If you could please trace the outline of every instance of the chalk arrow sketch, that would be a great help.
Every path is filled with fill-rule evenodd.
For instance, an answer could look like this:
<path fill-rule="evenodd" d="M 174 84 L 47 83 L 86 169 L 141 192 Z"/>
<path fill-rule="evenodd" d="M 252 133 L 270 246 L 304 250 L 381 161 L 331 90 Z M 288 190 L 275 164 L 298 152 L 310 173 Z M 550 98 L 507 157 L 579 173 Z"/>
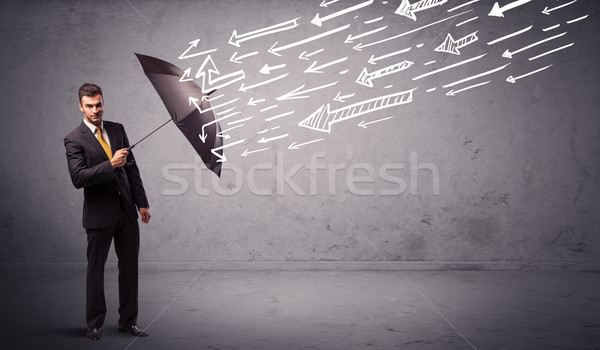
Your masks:
<path fill-rule="evenodd" d="M 445 94 L 448 96 L 456 96 L 456 94 L 461 92 L 475 88 L 481 86 L 485 85 L 491 82 L 491 80 L 488 81 L 476 84 L 463 88 L 456 90 L 450 90 Z"/>
<path fill-rule="evenodd" d="M 326 21 L 357 10 L 370 5 L 375 1 L 373 0 L 369 0 L 358 4 L 339 11 L 333 13 L 323 17 L 320 17 L 319 13 L 317 13 L 315 17 L 311 21 L 311 23 L 320 27 L 322 26 L 322 23 Z"/>
<path fill-rule="evenodd" d="M 254 100 L 254 99 L 252 96 L 246 105 L 257 106 L 258 103 L 264 102 L 267 100 L 265 99 L 260 99 Z"/>
<path fill-rule="evenodd" d="M 250 154 L 251 154 L 263 151 L 268 149 L 271 147 L 265 147 L 267 148 L 263 148 L 250 151 L 247 148 L 241 155 L 242 157 L 246 157 Z"/>
<path fill-rule="evenodd" d="M 235 142 L 224 145 L 223 146 L 212 149 L 211 150 L 212 153 L 219 158 L 217 161 L 218 162 L 225 162 L 227 159 L 224 154 L 222 155 L 221 155 L 216 151 L 223 149 L 234 146 L 238 144 L 242 143 L 247 139 L 244 139 L 236 141 Z"/>
<path fill-rule="evenodd" d="M 263 74 L 270 74 L 272 71 L 286 67 L 286 63 L 278 65 L 270 66 L 267 64 L 266 64 L 261 68 L 259 72 Z"/>
<path fill-rule="evenodd" d="M 533 26 L 534 25 L 531 25 L 525 28 L 509 34 L 501 37 L 497 39 L 491 41 L 486 44 L 488 45 L 492 45 L 498 42 L 500 42 L 507 39 L 524 33 L 530 30 Z"/>
<path fill-rule="evenodd" d="M 317 66 L 316 67 L 317 61 L 313 61 L 313 63 L 303 72 L 308 73 L 324 73 L 320 70 L 327 67 L 346 61 L 348 57 L 344 57 L 339 59 Z"/>
<path fill-rule="evenodd" d="M 356 94 L 354 93 L 346 95 L 341 95 L 341 94 L 339 91 L 336 96 L 333 100 L 336 101 L 344 103 L 345 101 L 345 99 L 353 97 Z"/>
<path fill-rule="evenodd" d="M 400 15 L 407 17 L 415 21 L 418 20 L 414 13 L 421 11 L 441 5 L 447 2 L 447 0 L 421 0 L 412 4 L 410 4 L 408 0 L 402 0 L 400 5 L 394 13 Z"/>
<path fill-rule="evenodd" d="M 288 49 L 294 47 L 325 37 L 336 33 L 345 30 L 351 26 L 348 24 L 316 35 L 308 38 L 279 47 L 275 48 L 278 42 L 275 43 L 268 51 L 268 52 L 273 54 L 277 56 L 281 56 L 280 52 Z"/>
<path fill-rule="evenodd" d="M 221 75 L 210 55 L 209 54 L 202 64 L 195 76 L 196 79 L 201 79 L 202 91 L 206 93 L 211 90 L 218 89 L 243 79 L 245 79 L 245 75 L 244 70 L 241 70 L 230 73 L 229 74 Z M 213 75 L 218 75 L 218 77 L 214 77 Z M 224 83 L 218 84 L 223 81 Z"/>
<path fill-rule="evenodd" d="M 543 39 L 521 48 L 513 51 L 509 51 L 508 48 L 502 55 L 502 57 L 508 58 L 512 58 L 512 56 L 516 54 L 546 42 L 557 38 L 562 36 L 566 34 L 568 32 L 563 32 L 563 33 Z"/>
<path fill-rule="evenodd" d="M 266 143 L 283 138 L 287 137 L 290 134 L 288 133 L 285 134 L 276 136 L 269 138 L 262 137 L 261 139 L 256 142 L 260 143 Z"/>
<path fill-rule="evenodd" d="M 341 0 L 331 0 L 329 1 L 323 0 L 319 6 L 322 7 L 326 7 L 330 4 L 332 4 Z"/>
<path fill-rule="evenodd" d="M 292 142 L 288 147 L 288 149 L 292 150 L 296 150 L 305 145 L 311 144 L 316 142 L 324 140 L 324 138 L 319 138 L 321 139 L 317 139 L 302 143 L 298 144 L 295 143 L 297 142 Z"/>
<path fill-rule="evenodd" d="M 389 26 L 385 25 L 387 26 L 383 26 L 370 31 L 355 35 L 350 34 L 346 39 L 344 42 L 345 43 L 352 43 L 355 41 L 353 40 L 359 39 L 364 37 L 378 32 L 386 29 Z"/>
<path fill-rule="evenodd" d="M 356 126 L 364 128 L 366 129 L 368 125 L 376 123 L 383 121 L 388 120 L 392 118 L 393 118 L 393 116 L 389 116 L 391 117 L 388 117 L 372 121 L 368 122 L 362 121 Z"/>
<path fill-rule="evenodd" d="M 374 42 L 368 44 L 364 44 L 360 43 L 352 48 L 360 52 L 364 48 L 383 43 L 392 40 L 411 34 L 423 29 L 443 22 L 459 16 L 467 13 L 473 11 L 471 9 L 448 17 L 428 24 L 406 32 L 396 35 Z"/>
<path fill-rule="evenodd" d="M 254 88 L 265 85 L 284 78 L 288 76 L 289 74 L 290 73 L 285 73 L 285 74 L 278 76 L 268 80 L 251 85 L 246 86 L 243 82 L 238 91 L 246 92 L 247 91 Z"/>
<path fill-rule="evenodd" d="M 545 7 L 543 11 L 541 12 L 544 14 L 549 15 L 554 11 L 572 4 L 576 2 L 578 0 L 573 0 L 573 1 L 559 5 L 553 8 L 551 8 Z"/>
<path fill-rule="evenodd" d="M 357 78 L 356 83 L 369 87 L 373 87 L 373 80 L 385 76 L 399 72 L 408 68 L 414 64 L 413 62 L 405 60 L 405 61 L 400 62 L 378 70 L 369 73 L 365 67 Z"/>
<path fill-rule="evenodd" d="M 332 86 L 338 83 L 338 81 L 331 83 L 304 90 L 302 90 L 305 86 L 305 84 L 304 84 L 297 88 L 275 99 L 278 101 L 294 99 L 306 98 L 310 97 L 309 95 L 305 95 L 305 94 Z"/>
<path fill-rule="evenodd" d="M 207 123 L 203 124 L 199 137 L 202 141 L 204 144 L 208 135 L 206 134 L 205 129 L 206 126 L 214 124 L 230 117 L 237 114 L 239 114 L 242 112 L 237 112 L 230 114 L 220 118 L 217 118 Z M 217 108 L 223 105 L 227 104 L 232 103 L 238 100 L 240 98 L 237 98 L 227 103 L 204 110 L 203 111 L 198 103 L 198 99 L 191 96 L 189 98 L 189 103 L 191 104 L 193 103 L 198 110 L 202 113 L 212 109 Z"/>
<path fill-rule="evenodd" d="M 498 2 L 495 2 L 488 16 L 503 17 L 504 17 L 504 12 L 505 12 L 512 9 L 532 1 L 533 0 L 518 0 L 507 4 L 501 7 L 499 6 Z"/>
<path fill-rule="evenodd" d="M 180 77 L 179 81 L 182 82 L 191 81 L 194 79 L 192 78 L 191 77 L 191 67 L 184 71 L 184 74 Z"/>
<path fill-rule="evenodd" d="M 230 39 L 229 44 L 240 47 L 240 43 L 246 41 L 267 35 L 296 28 L 298 25 L 298 21 L 300 17 L 287 21 L 274 25 L 256 30 L 246 33 L 238 35 L 236 30 L 234 30 Z"/>
<path fill-rule="evenodd" d="M 188 43 L 191 45 L 177 58 L 180 59 L 185 59 L 202 55 L 216 51 L 218 50 L 216 49 L 212 49 L 189 55 L 186 55 L 191 49 L 197 47 L 198 43 L 199 43 L 200 39 L 197 39 Z"/>
<path fill-rule="evenodd" d="M 410 51 L 411 49 L 411 47 L 404 49 L 387 54 L 379 56 L 371 55 L 371 56 L 368 61 L 368 63 L 375 65 L 377 64 L 376 62 L 393 56 Z"/>
<path fill-rule="evenodd" d="M 208 111 L 214 110 L 223 106 L 228 105 L 237 101 L 240 98 L 236 98 L 232 100 L 222 103 L 218 105 L 212 106 L 210 108 L 202 109 L 198 103 L 198 99 L 194 97 L 190 96 L 188 100 L 190 105 L 194 104 L 200 113 L 204 113 Z"/>
<path fill-rule="evenodd" d="M 444 52 L 453 54 L 460 55 L 459 49 L 464 47 L 478 40 L 477 31 L 456 40 L 455 41 L 449 32 L 446 37 L 446 38 L 442 44 L 433 50 L 439 52 Z"/>
<path fill-rule="evenodd" d="M 224 139 L 228 139 L 231 137 L 228 133 L 227 135 L 226 132 L 233 130 L 240 127 L 244 126 L 244 124 L 240 124 L 222 131 L 216 134 L 218 135 L 215 135 Z"/>
<path fill-rule="evenodd" d="M 238 56 L 236 55 L 239 53 L 235 52 L 232 56 L 231 55 L 230 62 L 241 64 L 244 62 L 240 61 L 245 58 L 253 56 L 259 53 L 257 52 L 259 51 L 253 51 L 255 52 L 250 52 L 250 53 Z"/>
<path fill-rule="evenodd" d="M 310 53 L 308 53 L 305 51 L 304 51 L 300 54 L 298 58 L 300 59 L 307 60 L 311 60 L 308 58 L 314 55 L 323 51 L 324 51 L 324 48 L 323 48 L 321 49 L 320 49 Z"/>
<path fill-rule="evenodd" d="M 516 77 L 510 76 L 506 79 L 506 81 L 514 84 L 517 80 L 542 71 L 552 66 L 552 64 L 549 65 L 541 68 L 527 73 Z"/>
<path fill-rule="evenodd" d="M 511 64 L 509 63 L 506 64 L 498 67 L 478 74 L 474 75 L 468 77 L 448 84 L 441 86 L 445 88 L 453 86 L 475 79 L 494 73 L 499 71 L 502 70 Z"/>
<path fill-rule="evenodd" d="M 330 133 L 332 124 L 340 122 L 369 113 L 411 102 L 413 99 L 413 93 L 414 89 L 374 98 L 363 101 L 344 107 L 331 111 L 329 103 L 320 107 L 308 117 L 302 121 L 297 125 L 307 128 L 318 131 Z"/>

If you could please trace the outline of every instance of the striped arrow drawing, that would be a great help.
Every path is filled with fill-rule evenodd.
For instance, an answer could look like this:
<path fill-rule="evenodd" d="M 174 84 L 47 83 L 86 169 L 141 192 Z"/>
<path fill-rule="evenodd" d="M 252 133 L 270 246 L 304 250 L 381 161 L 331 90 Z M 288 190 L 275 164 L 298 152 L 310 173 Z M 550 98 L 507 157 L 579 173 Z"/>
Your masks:
<path fill-rule="evenodd" d="M 330 104 L 323 105 L 305 119 L 298 123 L 298 125 L 307 128 L 318 131 L 330 133 L 332 124 L 337 123 L 369 113 L 411 102 L 413 99 L 413 91 L 417 88 L 392 94 L 366 100 L 344 107 L 334 110 L 330 110 Z"/>
<path fill-rule="evenodd" d="M 356 81 L 356 83 L 369 87 L 374 87 L 372 80 L 395 73 L 407 69 L 415 63 L 405 60 L 390 66 L 369 73 L 365 67 L 359 75 Z"/>
<path fill-rule="evenodd" d="M 240 47 L 240 43 L 246 41 L 259 37 L 283 31 L 287 30 L 292 29 L 298 26 L 298 20 L 300 17 L 287 21 L 274 25 L 239 35 L 238 35 L 236 30 L 234 30 L 230 39 L 229 44 Z"/>
<path fill-rule="evenodd" d="M 459 49 L 464 47 L 478 40 L 477 33 L 478 31 L 467 35 L 455 41 L 449 32 L 444 41 L 441 45 L 433 50 L 439 52 L 444 52 L 453 54 L 460 55 Z"/>
<path fill-rule="evenodd" d="M 504 17 L 504 12 L 522 5 L 531 1 L 533 0 L 518 0 L 513 2 L 512 2 L 501 7 L 499 6 L 498 2 L 495 2 L 488 16 L 503 17 Z"/>
<path fill-rule="evenodd" d="M 421 11 L 441 5 L 447 2 L 447 0 L 421 0 L 415 3 L 410 4 L 408 0 L 403 0 L 399 7 L 398 7 L 394 13 L 400 15 L 407 17 L 415 21 L 417 20 L 415 13 Z"/>

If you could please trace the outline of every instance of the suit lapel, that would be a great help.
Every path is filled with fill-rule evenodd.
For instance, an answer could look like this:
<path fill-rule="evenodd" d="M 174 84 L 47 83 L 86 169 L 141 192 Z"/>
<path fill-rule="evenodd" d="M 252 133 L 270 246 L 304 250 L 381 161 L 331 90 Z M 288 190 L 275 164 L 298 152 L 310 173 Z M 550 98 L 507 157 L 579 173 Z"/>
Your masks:
<path fill-rule="evenodd" d="M 107 133 L 112 153 L 114 155 L 117 149 L 116 135 L 116 131 L 113 125 L 105 121 L 104 123 L 104 127 Z"/>
<path fill-rule="evenodd" d="M 107 157 L 106 153 L 100 144 L 98 140 L 84 122 L 82 121 L 81 126 L 80 124 L 80 129 L 83 135 L 83 136 L 96 151 L 106 160 L 108 160 L 108 155 Z"/>

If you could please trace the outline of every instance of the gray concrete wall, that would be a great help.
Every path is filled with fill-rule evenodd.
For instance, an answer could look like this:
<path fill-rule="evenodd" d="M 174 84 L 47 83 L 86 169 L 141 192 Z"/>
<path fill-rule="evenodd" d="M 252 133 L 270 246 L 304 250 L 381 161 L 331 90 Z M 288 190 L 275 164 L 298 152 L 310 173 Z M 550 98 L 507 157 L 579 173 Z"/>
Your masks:
<path fill-rule="evenodd" d="M 151 205 L 152 222 L 142 227 L 141 262 L 176 262 L 218 260 L 511 260 L 594 261 L 598 256 L 600 144 L 598 7 L 595 2 L 583 0 L 545 15 L 541 13 L 545 5 L 535 1 L 507 11 L 504 18 L 488 17 L 493 1 L 484 1 L 448 12 L 462 2 L 456 1 L 416 13 L 417 21 L 393 13 L 401 1 L 376 2 L 364 8 L 327 20 L 321 28 L 309 23 L 316 13 L 328 16 L 363 1 L 339 2 L 321 8 L 318 1 L 4 1 L 0 4 L 1 142 L 0 262 L 76 262 L 85 260 L 85 233 L 81 225 L 82 191 L 74 188 L 69 179 L 62 140 L 81 120 L 76 91 L 83 82 L 95 82 L 104 88 L 105 119 L 124 123 L 131 141 L 137 141 L 170 117 L 132 54 L 138 52 L 166 60 L 186 69 L 198 70 L 206 55 L 177 60 L 193 40 L 202 39 L 196 51 L 218 48 L 211 56 L 222 74 L 244 69 L 246 86 L 289 72 L 288 77 L 246 92 L 237 91 L 241 82 L 218 89 L 224 100 L 236 98 L 237 117 L 255 117 L 231 132 L 226 144 L 245 139 L 244 143 L 224 149 L 227 158 L 220 181 L 207 170 L 172 123 L 134 149 Z M 327 102 L 334 109 L 379 96 L 414 88 L 413 102 L 335 124 L 329 134 L 296 125 Z M 239 48 L 228 43 L 234 28 L 240 35 L 299 17 L 298 28 L 242 42 Z M 409 69 L 374 80 L 373 89 L 354 83 L 364 66 L 370 73 L 404 60 L 415 62 Z M 450 32 L 456 40 L 476 31 L 479 38 L 456 55 L 433 51 Z M 283 51 L 281 58 L 266 52 L 277 41 L 280 47 L 350 23 L 348 30 Z M 510 63 L 505 69 L 451 88 L 457 90 L 488 80 L 492 82 L 447 96 L 443 85 Z M 278 101 L 277 97 L 304 84 L 307 89 L 336 81 L 336 86 L 309 93 L 310 98 Z M 416 29 L 473 8 L 472 12 L 359 51 L 351 48 L 359 42 L 367 44 Z M 500 56 L 507 48 L 513 51 L 565 31 L 565 35 L 515 54 L 511 60 Z M 411 78 L 486 53 L 482 58 L 415 81 Z M 324 64 L 345 57 L 347 61 L 324 68 L 321 74 L 302 73 L 314 61 Z M 530 31 L 492 46 L 486 43 L 532 25 Z M 345 44 L 343 39 L 387 25 L 386 29 Z M 410 51 L 384 58 L 372 66 L 367 60 L 411 47 Z M 264 76 L 258 70 L 266 64 L 287 66 Z M 234 52 L 243 55 L 257 51 L 239 64 L 228 61 Z M 507 76 L 517 77 L 549 65 L 548 69 L 508 83 Z M 571 43 L 570 47 L 533 60 L 528 58 Z M 307 60 L 297 58 L 300 53 L 322 50 Z M 294 114 L 271 121 L 265 118 L 293 110 Z M 289 136 L 263 144 L 258 140 L 285 134 Z M 348 96 L 345 102 L 332 101 L 338 92 Z M 257 106 L 247 105 L 249 98 L 266 100 Z M 294 150 L 288 146 L 321 139 Z M 242 156 L 243 152 L 265 148 L 269 149 Z M 276 108 L 261 113 L 260 109 L 277 104 Z M 585 19 L 570 24 L 566 22 L 587 15 Z M 278 127 L 262 135 L 256 131 Z M 558 23 L 561 27 L 542 31 Z M 364 120 L 368 128 L 356 126 Z"/>

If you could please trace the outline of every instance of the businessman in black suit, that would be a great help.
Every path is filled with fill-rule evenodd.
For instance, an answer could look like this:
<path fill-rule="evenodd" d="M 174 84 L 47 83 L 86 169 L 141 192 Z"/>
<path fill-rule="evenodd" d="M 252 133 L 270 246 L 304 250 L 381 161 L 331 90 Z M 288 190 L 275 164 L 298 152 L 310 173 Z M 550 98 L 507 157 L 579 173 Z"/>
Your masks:
<path fill-rule="evenodd" d="M 139 232 L 137 206 L 143 223 L 148 223 L 150 217 L 148 202 L 139 171 L 132 153 L 128 152 L 129 142 L 123 126 L 116 122 L 103 121 L 103 103 L 102 90 L 95 84 L 83 84 L 79 90 L 79 107 L 84 115 L 84 121 L 64 139 L 69 172 L 75 188 L 84 188 L 83 226 L 86 230 L 87 238 L 86 321 L 88 329 L 86 336 L 93 340 L 100 340 L 106 312 L 104 289 L 104 269 L 112 239 L 114 238 L 115 251 L 118 257 L 119 283 L 119 312 L 118 331 L 140 337 L 147 336 L 146 332 L 137 327 L 138 301 L 138 268 Z"/>

